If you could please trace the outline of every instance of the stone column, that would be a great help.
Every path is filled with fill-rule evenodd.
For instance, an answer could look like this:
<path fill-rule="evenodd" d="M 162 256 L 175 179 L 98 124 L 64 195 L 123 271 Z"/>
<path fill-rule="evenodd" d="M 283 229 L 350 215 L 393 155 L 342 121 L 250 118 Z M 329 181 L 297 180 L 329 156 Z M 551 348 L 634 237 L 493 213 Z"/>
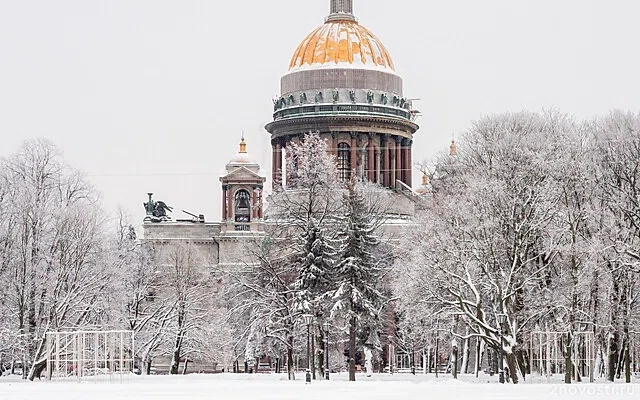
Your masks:
<path fill-rule="evenodd" d="M 383 176 L 383 185 L 386 187 L 390 187 L 391 174 L 390 161 L 391 157 L 390 156 L 390 141 L 388 135 L 384 135 L 382 140 L 383 140 L 384 165 Z"/>
<path fill-rule="evenodd" d="M 392 183 L 392 187 L 395 187 L 396 181 L 396 180 L 400 180 L 402 181 L 403 172 L 402 155 L 402 140 L 400 137 L 396 137 L 396 174 L 395 172 L 396 177 L 394 181 Z"/>
<path fill-rule="evenodd" d="M 396 149 L 397 145 L 396 141 L 391 137 L 388 142 L 390 159 L 389 166 L 389 183 L 388 188 L 395 188 L 396 172 Z"/>
<path fill-rule="evenodd" d="M 355 133 L 351 133 L 351 142 L 350 147 L 351 145 L 350 154 L 350 160 L 351 176 L 353 177 L 357 177 L 357 157 L 358 151 L 357 146 L 357 142 Z"/>
<path fill-rule="evenodd" d="M 412 161 L 412 140 L 408 140 L 407 149 L 407 169 L 407 182 L 406 182 L 409 187 L 412 187 L 412 172 L 413 168 Z"/>
<path fill-rule="evenodd" d="M 222 189 L 222 220 L 225 221 L 227 220 L 227 202 L 226 198 L 227 194 L 227 186 L 223 184 Z"/>
<path fill-rule="evenodd" d="M 287 163 L 289 155 L 287 149 L 286 140 L 282 139 L 281 147 L 284 152 L 284 156 L 280 158 L 280 162 L 281 180 L 284 184 L 284 186 L 287 186 L 289 182 L 288 175 L 290 171 L 289 170 Z M 284 158 L 284 162 L 285 164 L 283 167 L 283 158 Z M 283 171 L 286 169 L 285 173 Z"/>
<path fill-rule="evenodd" d="M 277 170 L 277 144 L 273 142 L 272 143 L 272 187 L 276 187 L 277 176 L 276 178 Z"/>
<path fill-rule="evenodd" d="M 329 143 L 331 147 L 330 152 L 332 155 L 334 159 L 334 161 L 337 161 L 338 151 L 338 133 L 332 133 L 331 135 L 331 139 Z"/>
<path fill-rule="evenodd" d="M 280 139 L 277 139 L 275 147 L 275 165 L 274 184 L 274 188 L 277 186 L 282 187 L 282 145 Z"/>
<path fill-rule="evenodd" d="M 257 215 L 257 190 L 254 186 L 251 196 L 251 222 L 252 222 L 258 218 Z"/>
<path fill-rule="evenodd" d="M 401 179 L 403 183 L 407 184 L 408 170 L 408 156 L 407 152 L 408 144 L 408 140 L 403 138 L 401 142 L 402 144 L 401 152 L 402 156 L 402 168 Z"/>
<path fill-rule="evenodd" d="M 374 183 L 375 181 L 375 154 L 374 147 L 373 134 L 369 134 L 368 143 L 368 181 Z"/>
<path fill-rule="evenodd" d="M 232 221 L 233 222 L 234 222 L 233 203 L 233 194 L 232 189 L 231 191 L 228 185 L 227 187 L 227 219 Z"/>
<path fill-rule="evenodd" d="M 381 175 L 380 177 L 381 171 L 381 152 L 380 147 L 377 148 L 375 152 L 375 172 L 374 183 L 381 183 Z"/>

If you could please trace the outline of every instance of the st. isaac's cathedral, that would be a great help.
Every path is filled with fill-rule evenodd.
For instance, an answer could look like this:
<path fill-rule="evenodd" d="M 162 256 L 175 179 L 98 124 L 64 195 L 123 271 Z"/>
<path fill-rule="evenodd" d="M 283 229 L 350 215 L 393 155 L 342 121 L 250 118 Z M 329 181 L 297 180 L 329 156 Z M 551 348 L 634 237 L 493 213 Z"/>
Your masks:
<path fill-rule="evenodd" d="M 412 144 L 418 125 L 414 122 L 418 113 L 403 93 L 403 80 L 395 71 L 391 55 L 375 35 L 358 22 L 353 12 L 353 0 L 330 0 L 330 13 L 322 24 L 305 37 L 294 52 L 287 71 L 281 79 L 281 94 L 273 102 L 273 120 L 264 127 L 271 136 L 272 155 L 271 172 L 274 189 L 287 188 L 286 153 L 289 144 L 300 141 L 307 132 L 318 132 L 337 162 L 339 177 L 346 181 L 356 174 L 356 178 L 378 184 L 381 191 L 391 199 L 390 217 L 383 229 L 400 231 L 409 224 L 415 212 L 417 194 L 412 188 Z M 187 242 L 197 246 L 211 263 L 218 267 L 244 266 L 251 262 L 246 255 L 246 247 L 255 236 L 264 234 L 265 224 L 270 224 L 269 209 L 265 207 L 264 184 L 266 180 L 262 167 L 251 159 L 243 137 L 236 156 L 229 161 L 220 182 L 222 186 L 222 221 L 207 223 L 202 215 L 185 220 L 167 218 L 163 207 L 156 213 L 157 203 L 150 196 L 144 226 L 144 239 L 160 246 L 178 241 Z"/>

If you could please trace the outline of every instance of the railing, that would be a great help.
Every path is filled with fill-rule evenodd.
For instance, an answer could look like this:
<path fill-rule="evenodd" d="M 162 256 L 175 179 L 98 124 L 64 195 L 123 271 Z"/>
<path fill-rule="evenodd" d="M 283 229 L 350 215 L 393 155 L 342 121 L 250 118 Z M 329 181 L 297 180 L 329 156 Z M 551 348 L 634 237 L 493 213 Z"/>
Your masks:
<path fill-rule="evenodd" d="M 251 229 L 250 224 L 248 223 L 235 223 L 234 231 L 250 231 Z"/>
<path fill-rule="evenodd" d="M 396 186 L 395 184 L 396 191 L 400 192 L 407 195 L 411 197 L 415 196 L 419 196 L 412 188 L 403 182 L 399 180 L 396 180 Z"/>
<path fill-rule="evenodd" d="M 410 111 L 405 109 L 379 105 L 357 104 L 336 104 L 334 105 L 313 105 L 295 106 L 279 110 L 274 113 L 274 120 L 278 120 L 295 117 L 311 115 L 334 115 L 339 114 L 362 115 L 373 115 L 397 117 L 410 120 Z"/>

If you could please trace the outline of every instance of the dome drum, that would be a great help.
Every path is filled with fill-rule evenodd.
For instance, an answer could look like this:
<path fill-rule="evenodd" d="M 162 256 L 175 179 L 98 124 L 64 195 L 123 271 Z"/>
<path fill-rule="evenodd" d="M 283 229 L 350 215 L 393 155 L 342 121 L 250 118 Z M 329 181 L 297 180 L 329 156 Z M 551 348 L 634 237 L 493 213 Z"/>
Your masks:
<path fill-rule="evenodd" d="M 403 85 L 402 78 L 396 74 L 385 71 L 367 69 L 345 68 L 319 68 L 292 72 L 283 76 L 281 80 L 281 92 L 283 96 L 287 95 L 294 92 L 330 88 L 362 89 L 377 90 L 402 96 L 403 92 Z"/>
<path fill-rule="evenodd" d="M 342 115 L 346 114 L 363 115 L 381 115 L 406 119 L 411 119 L 411 101 L 394 94 L 379 91 L 358 89 L 333 89 L 331 90 L 324 90 L 292 93 L 285 97 L 280 98 L 274 101 L 274 120 L 278 120 L 303 115 Z"/>

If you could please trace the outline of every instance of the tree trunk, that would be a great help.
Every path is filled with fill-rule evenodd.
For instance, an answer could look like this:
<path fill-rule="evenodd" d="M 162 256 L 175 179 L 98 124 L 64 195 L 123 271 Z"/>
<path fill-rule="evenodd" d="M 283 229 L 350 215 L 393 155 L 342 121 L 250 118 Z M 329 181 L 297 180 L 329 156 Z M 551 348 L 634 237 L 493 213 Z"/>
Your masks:
<path fill-rule="evenodd" d="M 46 341 L 46 334 L 47 328 L 43 334 L 38 347 L 35 353 L 32 358 L 33 362 L 29 370 L 28 378 L 31 382 L 36 377 L 40 378 L 40 374 L 46 367 L 47 360 L 49 355 L 45 355 Z"/>
<path fill-rule="evenodd" d="M 438 365 L 439 359 L 438 355 L 439 347 L 439 337 L 436 333 L 436 341 L 434 353 L 434 361 L 435 375 L 437 379 L 438 377 Z"/>
<path fill-rule="evenodd" d="M 572 357 L 573 337 L 570 331 L 569 333 L 568 331 L 565 346 L 565 371 L 564 384 L 570 384 L 572 380 L 573 370 Z"/>
<path fill-rule="evenodd" d="M 30 268 L 31 268 L 29 281 L 28 304 L 28 311 L 27 318 L 28 324 L 27 347 L 27 355 L 26 360 L 23 361 L 23 379 L 27 378 L 26 372 L 31 370 L 29 363 L 30 363 L 36 360 L 36 350 L 33 346 L 37 324 L 36 317 L 36 307 L 35 303 L 36 293 L 36 286 L 37 270 L 36 266 L 39 253 L 39 240 L 38 221 L 34 221 L 31 226 L 32 236 Z"/>
<path fill-rule="evenodd" d="M 188 361 L 189 363 L 188 357 L 186 357 L 185 360 L 184 365 L 182 371 L 182 375 L 186 375 L 187 373 Z"/>
<path fill-rule="evenodd" d="M 288 340 L 287 355 L 287 365 L 288 379 L 291 380 L 295 380 L 295 376 L 293 354 L 293 343 L 294 339 L 293 336 L 289 336 Z"/>
<path fill-rule="evenodd" d="M 630 347 L 629 341 L 627 338 L 625 345 L 625 382 L 627 383 L 631 383 L 631 362 L 629 346 Z"/>
<path fill-rule="evenodd" d="M 508 375 L 511 379 L 514 384 L 518 384 L 519 382 L 519 374 L 520 368 L 518 364 L 517 359 L 514 353 L 512 352 L 506 354 L 506 360 L 509 371 L 508 370 Z"/>
<path fill-rule="evenodd" d="M 460 370 L 461 373 L 466 374 L 468 373 L 468 367 L 470 355 L 470 340 L 468 337 L 464 339 L 463 343 L 463 347 L 462 364 Z M 469 334 L 469 328 L 467 327 L 466 333 Z"/>
<path fill-rule="evenodd" d="M 608 371 L 608 377 L 609 381 L 614 382 L 616 377 L 618 358 L 618 354 L 620 350 L 620 336 L 618 330 L 619 301 L 620 299 L 620 283 L 617 276 L 613 274 L 612 286 L 611 290 L 610 299 L 611 306 L 610 313 L 610 322 L 612 331 L 609 337 Z M 613 266 L 611 264 L 608 269 L 613 270 Z"/>
<path fill-rule="evenodd" d="M 484 344 L 482 340 L 478 337 L 476 337 L 476 352 L 475 369 L 475 373 L 476 379 L 479 375 L 479 373 L 482 367 L 482 358 L 483 356 L 482 351 L 484 346 L 482 345 Z"/>
<path fill-rule="evenodd" d="M 608 381 L 615 382 L 616 371 L 618 351 L 618 338 L 619 336 L 617 332 L 610 335 L 609 339 L 608 370 Z"/>
<path fill-rule="evenodd" d="M 457 346 L 454 346 L 452 350 L 451 360 L 452 370 L 452 374 L 454 379 L 457 379 L 458 367 L 458 350 Z"/>
<path fill-rule="evenodd" d="M 352 317 L 350 321 L 349 332 L 349 381 L 355 381 L 355 374 L 356 370 L 355 365 L 356 340 L 356 332 L 357 322 L 355 317 Z"/>
<path fill-rule="evenodd" d="M 180 353 L 181 349 L 180 348 L 179 339 L 178 339 L 172 355 L 171 365 L 170 370 L 170 374 L 173 375 L 177 375 L 179 370 L 180 357 Z"/>
<path fill-rule="evenodd" d="M 174 350 L 172 354 L 172 358 L 171 362 L 170 373 L 172 375 L 177 375 L 179 372 L 179 368 L 181 352 L 182 338 L 182 332 L 183 331 L 179 330 L 176 338 Z"/>
<path fill-rule="evenodd" d="M 422 358 L 423 374 L 427 374 L 428 357 L 428 353 L 423 349 L 422 354 Z"/>
<path fill-rule="evenodd" d="M 318 374 L 321 380 L 325 375 L 325 367 L 324 363 L 325 357 L 324 358 L 325 352 L 325 343 L 324 330 L 319 328 L 317 338 L 317 343 L 318 347 L 317 356 Z"/>
<path fill-rule="evenodd" d="M 177 375 L 179 372 L 179 368 L 181 352 L 181 348 L 183 339 L 184 331 L 183 333 L 184 320 L 186 312 L 184 300 L 181 299 L 178 305 L 177 322 L 177 326 L 178 330 L 176 338 L 175 345 L 172 357 L 170 373 L 172 375 Z"/>
<path fill-rule="evenodd" d="M 525 355 L 526 357 L 526 352 L 522 349 L 516 349 L 514 353 L 516 357 L 517 365 L 518 365 L 520 369 L 519 370 L 521 374 L 523 381 L 526 380 L 527 369 L 526 364 Z"/>

